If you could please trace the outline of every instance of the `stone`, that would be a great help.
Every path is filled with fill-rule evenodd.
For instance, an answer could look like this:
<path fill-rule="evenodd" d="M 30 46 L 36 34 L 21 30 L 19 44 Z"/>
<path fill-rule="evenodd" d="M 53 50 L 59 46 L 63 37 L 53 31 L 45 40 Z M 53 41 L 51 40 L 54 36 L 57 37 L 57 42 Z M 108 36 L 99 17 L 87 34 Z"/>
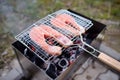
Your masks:
<path fill-rule="evenodd" d="M 98 78 L 98 80 L 119 80 L 119 76 L 115 73 L 109 70 L 105 73 L 101 74 Z"/>
<path fill-rule="evenodd" d="M 96 79 L 100 73 L 102 73 L 106 71 L 107 70 L 106 67 L 105 67 L 102 65 L 97 61 L 94 62 L 94 67 L 93 69 L 93 64 L 89 64 L 88 68 L 86 68 L 82 74 L 76 74 L 80 72 L 78 72 L 79 71 L 81 70 L 78 70 L 77 73 L 73 74 L 75 75 L 77 75 L 72 78 L 75 80 L 96 80 Z"/>

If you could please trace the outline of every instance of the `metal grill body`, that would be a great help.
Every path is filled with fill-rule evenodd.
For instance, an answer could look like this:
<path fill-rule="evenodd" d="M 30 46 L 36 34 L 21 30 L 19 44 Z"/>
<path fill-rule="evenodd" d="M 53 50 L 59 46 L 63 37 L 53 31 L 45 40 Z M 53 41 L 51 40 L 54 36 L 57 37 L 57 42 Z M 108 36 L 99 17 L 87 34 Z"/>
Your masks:
<path fill-rule="evenodd" d="M 52 13 L 45 17 L 46 18 L 41 19 L 32 25 L 22 32 L 16 36 L 17 42 L 17 44 L 15 43 L 12 45 L 16 48 L 20 48 L 17 46 L 19 46 L 18 42 L 23 46 L 24 44 L 24 49 L 17 49 L 22 51 L 23 52 L 19 51 L 32 62 L 42 69 L 45 74 L 51 79 L 57 79 L 63 73 L 71 66 L 71 63 L 69 62 L 74 62 L 75 65 L 75 62 L 79 57 L 84 55 L 85 53 L 84 51 L 80 49 L 76 46 L 69 47 L 64 49 L 64 47 L 62 53 L 63 54 L 56 56 L 58 55 L 51 55 L 44 50 L 41 46 L 37 44 L 30 38 L 29 34 L 30 30 L 34 27 L 38 27 L 40 25 L 46 25 L 57 31 L 61 33 L 68 38 L 74 42 L 78 39 L 76 38 L 80 39 L 79 38 L 74 36 L 73 33 L 70 32 L 63 29 L 58 28 L 52 24 L 51 23 L 51 19 L 57 18 L 56 17 L 57 15 L 66 14 L 71 16 L 79 26 L 82 26 L 86 31 L 86 35 L 84 37 L 85 42 L 90 44 L 94 38 L 98 35 L 105 26 L 105 25 L 102 24 L 90 19 L 80 15 L 68 10 L 59 10 L 59 11 Z M 100 25 L 101 27 L 98 31 L 92 32 L 95 34 L 89 33 L 93 30 L 90 29 L 93 29 L 98 30 L 95 28 L 98 28 Z M 62 25 L 62 21 L 57 19 L 54 21 Z M 55 41 L 54 45 L 58 44 Z M 76 53 L 71 55 L 70 54 L 70 53 Z M 71 34 L 72 36 L 72 37 L 70 36 Z M 96 25 L 97 23 L 98 25 Z M 99 26 L 97 27 L 95 26 Z"/>

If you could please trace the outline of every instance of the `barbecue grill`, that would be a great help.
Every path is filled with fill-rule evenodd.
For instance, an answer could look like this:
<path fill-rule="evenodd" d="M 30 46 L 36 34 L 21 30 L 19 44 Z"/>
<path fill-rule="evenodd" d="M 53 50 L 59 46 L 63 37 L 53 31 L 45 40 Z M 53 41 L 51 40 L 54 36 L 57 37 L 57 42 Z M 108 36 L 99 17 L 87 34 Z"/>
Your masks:
<path fill-rule="evenodd" d="M 59 10 L 39 20 L 35 23 L 16 36 L 16 40 L 13 44 L 15 51 L 17 51 L 16 53 L 24 73 L 25 73 L 26 76 L 31 70 L 34 75 L 40 68 L 46 76 L 47 77 L 50 79 L 62 79 L 67 80 L 71 74 L 72 73 L 79 67 L 75 67 L 75 64 L 80 65 L 82 65 L 90 55 L 88 55 L 90 54 L 96 57 L 98 56 L 100 52 L 89 45 L 105 27 L 105 25 L 96 21 L 93 20 L 85 16 L 71 10 Z M 48 37 L 45 39 L 47 44 L 52 43 L 52 46 L 58 46 L 62 47 L 61 51 L 63 52 L 59 55 L 52 55 L 47 52 L 42 46 L 45 46 L 43 45 L 38 45 L 38 43 L 32 39 L 31 40 L 30 34 L 31 30 L 35 27 L 40 27 L 40 25 L 46 25 L 60 33 L 65 36 L 72 41 L 75 44 L 69 45 L 66 47 L 62 46 L 58 41 L 56 37 L 54 37 L 54 34 L 49 33 L 46 31 L 42 31 L 41 29 L 41 32 L 46 32 L 51 36 L 53 37 Z M 59 24 L 57 25 L 62 26 L 63 23 L 64 22 L 55 17 L 63 14 L 68 15 L 72 17 L 79 27 L 80 26 L 81 26 L 87 31 L 83 34 L 81 34 L 76 36 L 71 32 L 64 29 L 60 28 L 52 23 L 51 20 L 54 19 L 54 23 Z M 71 25 L 70 23 L 66 23 L 67 28 L 71 27 Z M 29 68 L 31 67 L 26 67 L 25 64 L 26 63 L 33 67 Z M 75 28 L 73 25 L 72 27 L 75 29 Z M 24 58 L 26 60 L 21 60 Z M 26 62 L 22 62 L 25 61 L 27 61 Z M 90 53 L 88 54 L 86 53 Z M 71 72 L 70 70 L 71 68 Z M 77 32 L 77 29 L 76 30 Z"/>

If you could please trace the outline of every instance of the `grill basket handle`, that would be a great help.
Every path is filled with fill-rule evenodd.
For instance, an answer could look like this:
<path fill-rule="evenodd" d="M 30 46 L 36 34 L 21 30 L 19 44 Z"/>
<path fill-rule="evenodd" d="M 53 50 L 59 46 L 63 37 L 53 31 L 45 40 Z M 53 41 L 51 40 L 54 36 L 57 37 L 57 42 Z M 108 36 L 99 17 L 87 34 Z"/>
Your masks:
<path fill-rule="evenodd" d="M 109 56 L 104 53 L 100 52 L 99 57 L 98 55 L 98 59 L 106 64 L 111 67 L 120 72 L 120 62 Z"/>

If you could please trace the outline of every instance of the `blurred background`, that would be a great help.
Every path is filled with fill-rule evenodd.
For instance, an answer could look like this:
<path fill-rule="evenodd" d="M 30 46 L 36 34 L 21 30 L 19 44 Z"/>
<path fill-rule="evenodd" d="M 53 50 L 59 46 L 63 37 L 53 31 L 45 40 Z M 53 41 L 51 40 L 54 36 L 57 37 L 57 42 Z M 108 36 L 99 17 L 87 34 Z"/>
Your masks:
<path fill-rule="evenodd" d="M 105 24 L 107 25 L 107 28 L 105 32 L 104 37 L 103 43 L 113 49 L 117 52 L 120 53 L 120 13 L 120 0 L 0 0 L 0 76 L 4 76 L 11 68 L 10 64 L 13 59 L 16 58 L 13 50 L 12 49 L 11 45 L 15 40 L 14 36 L 21 32 L 22 31 L 33 23 L 49 14 L 54 12 L 60 9 L 70 9 L 80 13 L 95 20 Z"/>

